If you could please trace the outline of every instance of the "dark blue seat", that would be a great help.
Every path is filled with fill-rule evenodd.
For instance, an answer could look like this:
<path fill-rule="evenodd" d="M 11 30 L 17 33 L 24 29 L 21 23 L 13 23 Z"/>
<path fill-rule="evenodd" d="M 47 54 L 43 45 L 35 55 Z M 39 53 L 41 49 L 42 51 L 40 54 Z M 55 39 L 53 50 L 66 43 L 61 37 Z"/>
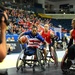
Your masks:
<path fill-rule="evenodd" d="M 24 50 L 24 54 L 29 56 L 37 54 L 36 53 L 36 48 L 28 47 Z"/>

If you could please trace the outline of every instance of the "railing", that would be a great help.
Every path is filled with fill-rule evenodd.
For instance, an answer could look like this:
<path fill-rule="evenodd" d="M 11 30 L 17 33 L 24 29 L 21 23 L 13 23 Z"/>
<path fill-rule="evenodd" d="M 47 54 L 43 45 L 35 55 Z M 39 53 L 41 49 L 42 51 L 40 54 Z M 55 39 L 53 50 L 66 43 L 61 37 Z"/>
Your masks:
<path fill-rule="evenodd" d="M 71 19 L 75 18 L 75 14 L 46 14 L 44 15 L 50 16 L 55 19 Z"/>

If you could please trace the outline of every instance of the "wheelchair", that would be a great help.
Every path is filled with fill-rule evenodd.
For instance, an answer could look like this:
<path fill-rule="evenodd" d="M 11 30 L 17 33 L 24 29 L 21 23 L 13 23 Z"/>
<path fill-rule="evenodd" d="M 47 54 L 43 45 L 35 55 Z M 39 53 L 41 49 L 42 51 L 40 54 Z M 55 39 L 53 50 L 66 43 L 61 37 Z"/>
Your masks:
<path fill-rule="evenodd" d="M 57 69 L 58 65 L 58 57 L 56 51 L 55 46 L 53 46 L 53 51 L 51 53 L 51 49 L 49 52 L 49 48 L 48 45 L 49 47 L 48 43 L 46 47 L 47 51 L 47 58 L 46 56 L 48 67 L 50 67 L 50 64 L 53 63 L 55 64 L 54 65 Z M 53 62 L 55 61 L 56 63 Z M 54 56 L 54 60 L 53 58 Z M 52 55 L 53 55 L 53 56 L 52 57 Z"/>
<path fill-rule="evenodd" d="M 72 44 L 68 49 L 68 54 L 65 54 L 63 64 L 61 69 L 63 73 L 64 74 L 71 75 L 75 75 L 75 44 Z"/>
<path fill-rule="evenodd" d="M 63 75 L 75 75 L 75 63 L 71 69 L 72 64 L 71 60 L 66 59 L 66 60 L 63 64 L 63 66 L 61 70 L 62 70 Z"/>
<path fill-rule="evenodd" d="M 26 48 L 26 45 L 24 45 L 20 44 L 21 48 L 21 52 L 18 57 L 16 65 L 17 71 L 17 73 L 20 69 L 23 73 L 25 67 L 26 69 L 28 67 L 33 69 L 33 72 L 35 72 L 35 68 L 38 67 L 38 70 L 40 67 L 40 70 L 44 71 L 46 69 L 45 65 L 45 61 L 43 51 L 42 52 L 41 48 L 34 48 L 36 49 L 32 48 Z M 36 54 L 36 59 L 34 59 L 34 57 Z"/>

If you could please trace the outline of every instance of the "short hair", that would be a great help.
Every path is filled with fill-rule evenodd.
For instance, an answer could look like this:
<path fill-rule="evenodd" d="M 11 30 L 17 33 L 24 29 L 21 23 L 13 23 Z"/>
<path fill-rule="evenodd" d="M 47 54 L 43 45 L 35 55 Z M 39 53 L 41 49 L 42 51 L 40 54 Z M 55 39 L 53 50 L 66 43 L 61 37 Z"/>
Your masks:
<path fill-rule="evenodd" d="M 37 26 L 33 25 L 32 28 L 33 29 L 34 28 L 38 29 Z"/>
<path fill-rule="evenodd" d="M 75 18 L 71 19 L 74 21 L 75 21 Z"/>
<path fill-rule="evenodd" d="M 50 27 L 48 26 L 50 25 L 46 24 L 43 26 L 47 26 Z"/>

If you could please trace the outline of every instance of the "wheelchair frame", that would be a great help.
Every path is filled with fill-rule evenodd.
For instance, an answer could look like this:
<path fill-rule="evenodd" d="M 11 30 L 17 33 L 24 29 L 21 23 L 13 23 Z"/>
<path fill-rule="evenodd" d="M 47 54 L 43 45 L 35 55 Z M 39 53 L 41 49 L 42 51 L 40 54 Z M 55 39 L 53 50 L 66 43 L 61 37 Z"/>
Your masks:
<path fill-rule="evenodd" d="M 70 69 L 70 68 L 72 64 L 71 60 L 66 59 L 66 62 L 65 60 L 64 65 L 62 69 L 61 69 L 63 74 L 66 75 L 75 75 L 75 67 L 74 69 Z"/>
<path fill-rule="evenodd" d="M 22 50 L 18 57 L 16 65 L 17 70 L 17 72 L 20 68 L 23 73 L 24 68 L 26 68 L 26 64 L 30 67 L 34 68 L 33 69 L 34 72 L 35 70 L 35 66 L 39 66 L 40 69 L 44 71 L 46 69 L 45 65 L 45 61 L 43 53 L 43 51 L 39 48 L 36 49 L 36 55 L 35 53 L 36 57 L 36 60 L 33 59 L 33 56 L 35 55 L 31 55 L 31 59 L 27 59 L 25 58 L 29 55 L 24 55 L 24 49 L 22 48 L 22 44 L 21 46 L 21 50 Z M 35 64 L 38 63 L 38 65 Z M 30 64 L 29 62 L 30 60 Z M 20 61 L 20 65 L 19 63 Z"/>
<path fill-rule="evenodd" d="M 47 48 L 46 49 L 47 49 L 47 57 L 46 58 L 47 58 L 48 67 L 50 67 L 50 63 L 54 63 L 54 61 L 51 55 L 51 51 L 49 49 L 47 45 Z M 52 47 L 54 48 L 53 52 L 52 53 L 54 58 L 55 58 L 56 63 L 54 64 L 55 65 L 55 67 L 58 67 L 58 56 L 57 56 L 56 50 L 55 50 L 55 46 Z M 49 54 L 49 55 L 48 55 Z M 52 60 L 51 60 L 52 59 Z M 53 61 L 52 60 L 53 60 Z"/>

